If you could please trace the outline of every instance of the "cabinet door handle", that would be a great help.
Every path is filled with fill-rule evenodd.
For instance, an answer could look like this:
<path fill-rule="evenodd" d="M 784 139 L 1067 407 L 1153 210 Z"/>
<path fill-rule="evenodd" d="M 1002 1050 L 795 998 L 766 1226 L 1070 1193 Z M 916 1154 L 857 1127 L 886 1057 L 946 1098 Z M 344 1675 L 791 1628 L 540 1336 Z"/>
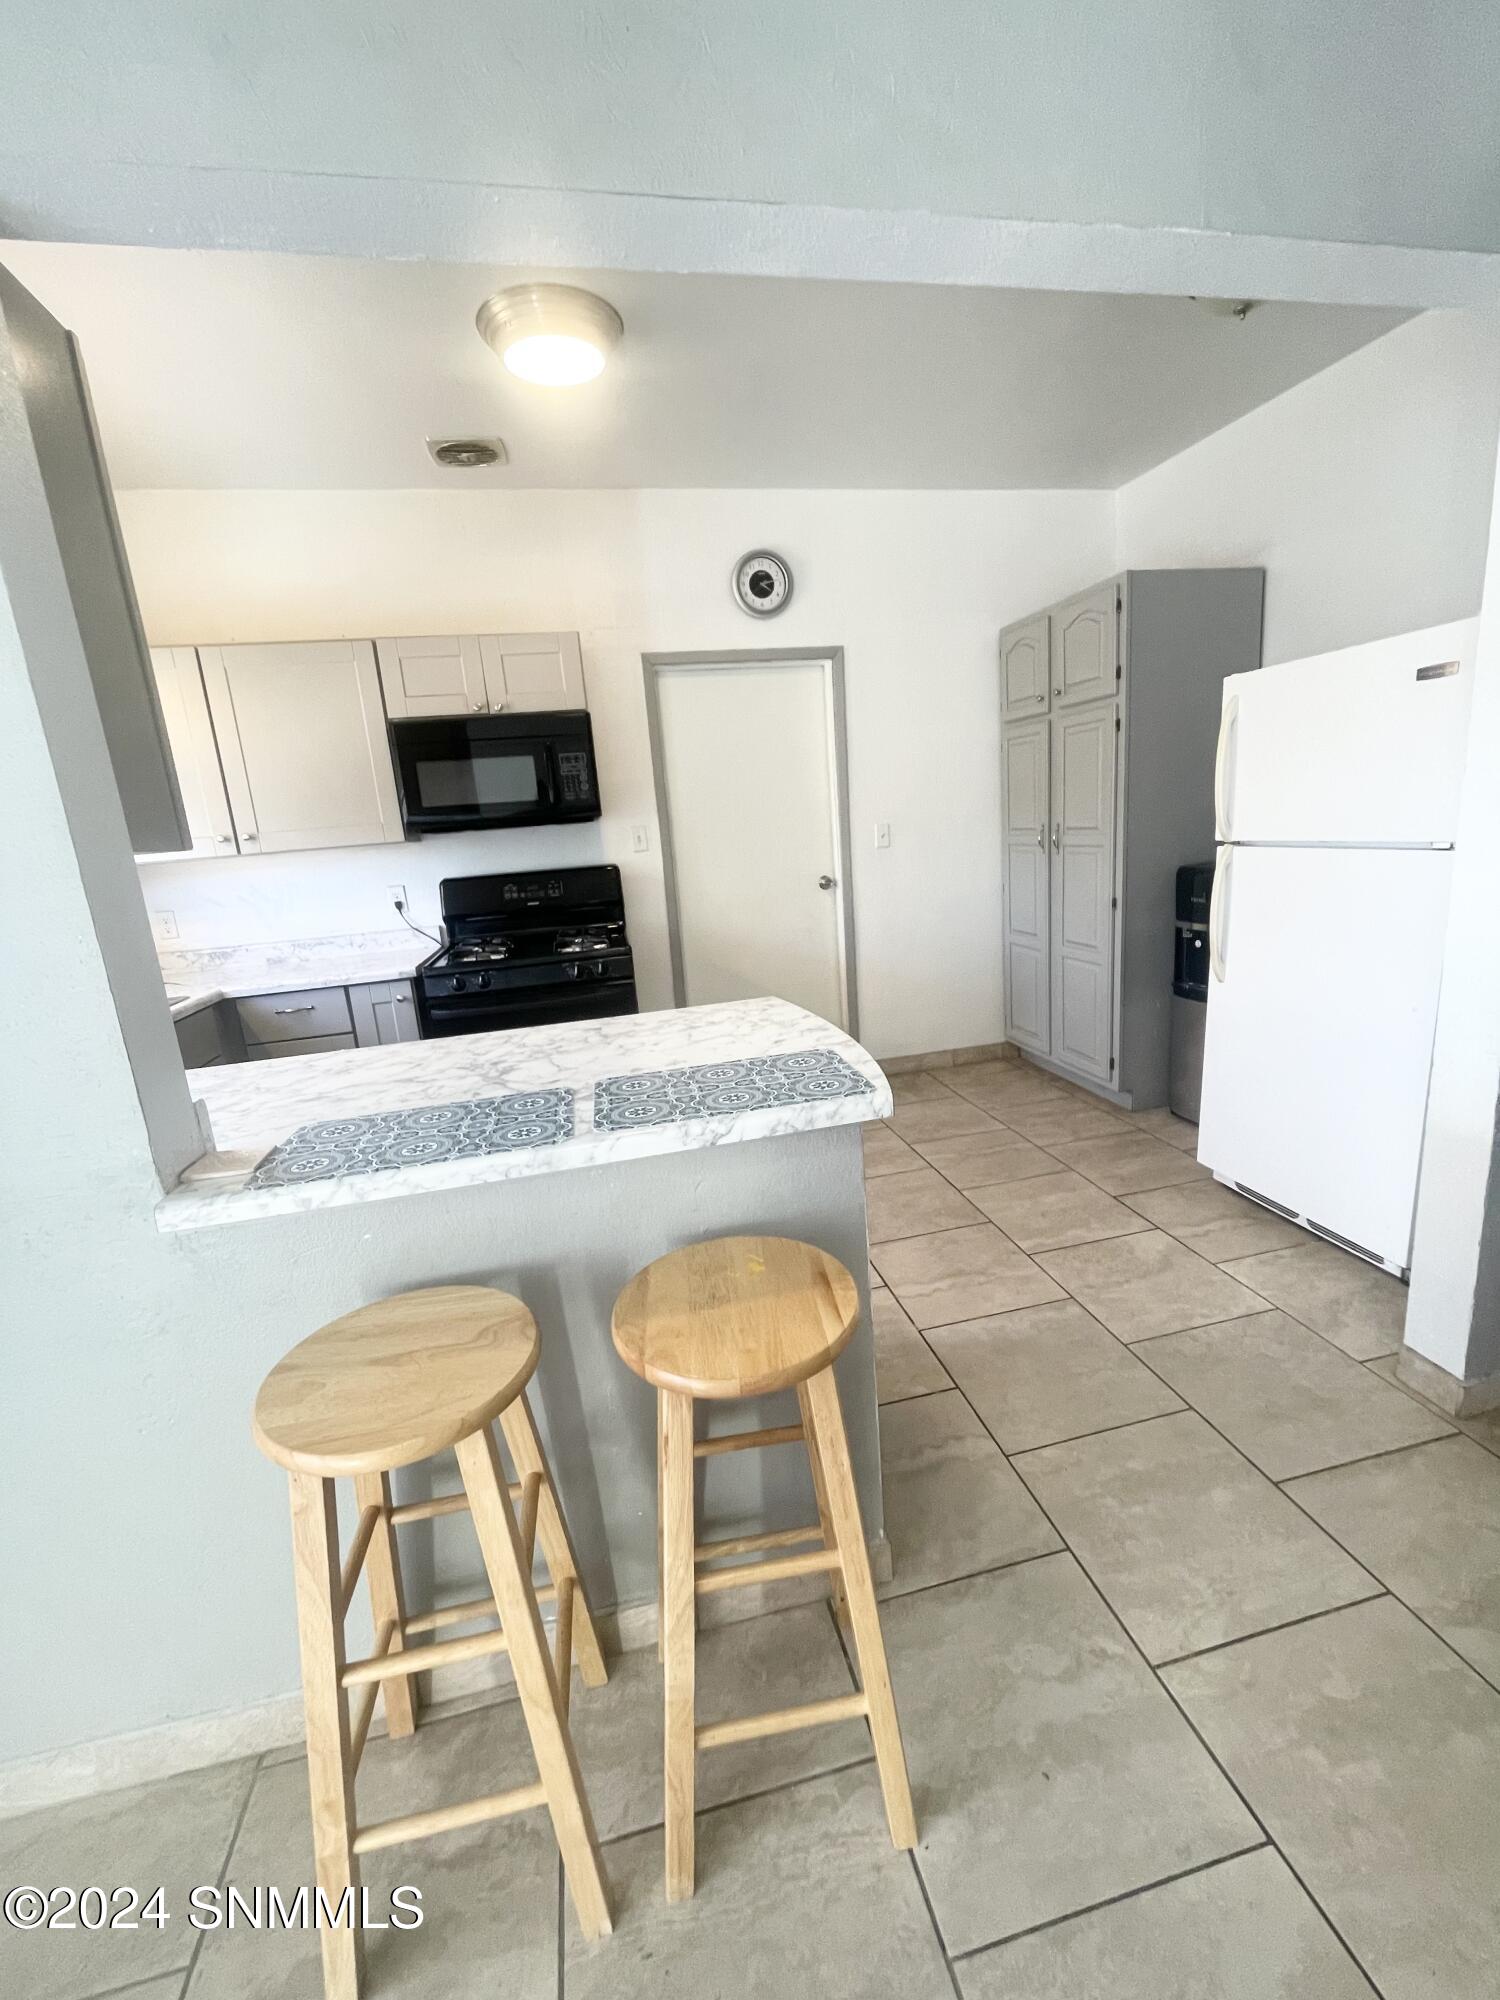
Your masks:
<path fill-rule="evenodd" d="M 1060 851 L 1060 822 L 1054 822 L 1052 834 L 1052 846 L 1054 851 Z"/>
<path fill-rule="evenodd" d="M 410 996 L 406 994 L 399 994 L 394 997 L 396 1004 L 410 1004 Z"/>
<path fill-rule="evenodd" d="M 255 843 L 258 839 L 257 833 L 252 831 L 244 833 L 241 837 L 245 843 Z"/>
<path fill-rule="evenodd" d="M 487 712 L 487 704 L 481 701 L 477 701 L 472 704 L 473 712 L 480 713 Z"/>
<path fill-rule="evenodd" d="M 306 1003 L 291 1007 L 284 1007 L 273 1009 L 274 1013 L 279 1016 L 285 1016 L 315 1011 L 315 1003 Z"/>
<path fill-rule="evenodd" d="M 1045 851 L 1047 837 L 1045 824 L 1038 829 L 1037 845 L 1039 849 Z"/>

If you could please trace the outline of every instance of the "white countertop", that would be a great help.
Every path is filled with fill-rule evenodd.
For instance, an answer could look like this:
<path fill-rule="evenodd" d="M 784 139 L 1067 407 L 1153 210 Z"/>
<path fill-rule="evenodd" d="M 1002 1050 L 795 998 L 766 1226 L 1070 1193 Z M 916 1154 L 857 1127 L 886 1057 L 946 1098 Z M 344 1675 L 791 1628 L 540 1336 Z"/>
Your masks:
<path fill-rule="evenodd" d="M 158 951 L 174 1021 L 222 999 L 409 978 L 417 965 L 437 948 L 435 941 L 405 928 L 397 932 L 357 934 L 259 944 Z"/>
<path fill-rule="evenodd" d="M 374 1048 L 213 1067 L 188 1073 L 192 1093 L 208 1106 L 218 1151 L 199 1164 L 157 1207 L 159 1228 L 181 1230 L 516 1178 L 884 1118 L 892 1110 L 890 1089 L 873 1056 L 828 1021 L 778 998 L 763 999 Z M 307 1123 L 555 1087 L 573 1092 L 574 1134 L 552 1145 L 248 1191 L 243 1184 L 263 1154 Z M 593 1085 L 605 1077 L 813 1049 L 834 1051 L 873 1085 L 870 1093 L 752 1109 L 624 1130 L 594 1130 Z"/>

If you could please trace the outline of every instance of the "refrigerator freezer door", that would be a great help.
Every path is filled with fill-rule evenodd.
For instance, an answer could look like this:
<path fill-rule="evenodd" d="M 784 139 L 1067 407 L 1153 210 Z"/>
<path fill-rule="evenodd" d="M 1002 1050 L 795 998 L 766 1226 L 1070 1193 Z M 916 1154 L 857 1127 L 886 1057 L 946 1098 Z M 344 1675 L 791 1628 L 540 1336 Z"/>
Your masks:
<path fill-rule="evenodd" d="M 1240 848 L 1220 851 L 1211 934 L 1214 970 L 1210 979 L 1198 1156 L 1219 1178 L 1241 1185 L 1400 1271 L 1409 1257 L 1451 867 L 1447 853 L 1416 850 Z"/>
<path fill-rule="evenodd" d="M 1467 620 L 1231 677 L 1225 681 L 1215 780 L 1216 835 L 1221 842 L 1366 845 L 1439 844 L 1454 840 L 1472 679 L 1477 620 Z"/>

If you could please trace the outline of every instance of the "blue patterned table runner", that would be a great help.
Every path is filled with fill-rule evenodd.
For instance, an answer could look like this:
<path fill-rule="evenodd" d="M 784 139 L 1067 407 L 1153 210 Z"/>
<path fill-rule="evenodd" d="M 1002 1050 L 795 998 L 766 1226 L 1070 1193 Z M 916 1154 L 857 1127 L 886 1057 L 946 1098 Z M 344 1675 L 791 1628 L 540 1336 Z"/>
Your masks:
<path fill-rule="evenodd" d="M 714 1116 L 730 1116 L 760 1109 L 844 1098 L 872 1092 L 874 1085 L 833 1049 L 815 1049 L 603 1078 L 594 1086 L 594 1125 L 598 1131 L 616 1131 Z"/>
<path fill-rule="evenodd" d="M 561 1087 L 325 1121 L 301 1127 L 264 1158 L 246 1183 L 249 1190 L 286 1186 L 332 1177 L 357 1175 L 554 1144 L 573 1136 L 573 1093 Z"/>

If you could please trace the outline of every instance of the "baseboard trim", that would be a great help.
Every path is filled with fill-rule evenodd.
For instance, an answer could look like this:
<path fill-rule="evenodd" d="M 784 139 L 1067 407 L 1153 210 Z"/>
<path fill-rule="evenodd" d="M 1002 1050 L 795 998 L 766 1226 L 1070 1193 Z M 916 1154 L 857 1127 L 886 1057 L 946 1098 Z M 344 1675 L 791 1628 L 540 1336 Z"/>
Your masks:
<path fill-rule="evenodd" d="M 1500 1407 L 1500 1374 L 1469 1382 L 1462 1381 L 1426 1357 L 1403 1346 L 1397 1354 L 1395 1370 L 1398 1379 L 1446 1415 L 1458 1418 L 1482 1415 Z"/>
<path fill-rule="evenodd" d="M 304 1726 L 301 1692 L 295 1690 L 246 1707 L 173 1721 L 0 1764 L 0 1821 L 83 1797 L 112 1792 L 239 1758 L 301 1754 Z M 432 1721 L 507 1698 L 514 1692 L 504 1655 L 443 1670 L 441 1700 L 432 1700 L 433 1675 L 420 1676 L 423 1715 Z M 705 1630 L 817 1599 L 827 1589 L 825 1578 L 811 1576 L 722 1594 L 704 1600 L 699 1620 Z M 605 1652 L 617 1654 L 656 1646 L 658 1616 L 655 1600 L 596 1615 Z M 893 1569 L 890 1543 L 884 1535 L 870 1539 L 870 1560 L 877 1582 L 889 1581 Z M 371 1734 L 383 1734 L 384 1720 L 378 1707 Z"/>
<path fill-rule="evenodd" d="M 1003 1041 L 995 1043 L 878 1059 L 881 1068 L 889 1077 L 932 1069 L 939 1069 L 995 1060 L 1019 1060 L 1021 1051 L 1014 1045 Z"/>

